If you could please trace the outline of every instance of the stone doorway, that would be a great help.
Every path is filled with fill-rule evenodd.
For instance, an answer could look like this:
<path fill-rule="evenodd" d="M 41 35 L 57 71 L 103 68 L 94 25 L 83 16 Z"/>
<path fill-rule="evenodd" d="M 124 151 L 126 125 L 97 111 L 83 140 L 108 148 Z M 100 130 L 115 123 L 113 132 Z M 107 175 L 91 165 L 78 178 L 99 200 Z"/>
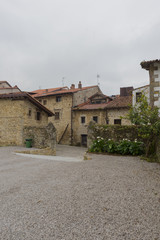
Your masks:
<path fill-rule="evenodd" d="M 87 147 L 87 135 L 86 134 L 82 134 L 81 137 L 81 145 Z"/>

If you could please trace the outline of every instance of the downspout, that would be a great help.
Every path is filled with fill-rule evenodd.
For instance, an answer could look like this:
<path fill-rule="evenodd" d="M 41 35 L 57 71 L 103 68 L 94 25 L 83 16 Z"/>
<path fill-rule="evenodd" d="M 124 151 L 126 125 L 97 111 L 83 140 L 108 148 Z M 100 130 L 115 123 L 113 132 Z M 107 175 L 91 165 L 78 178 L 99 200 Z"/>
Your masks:
<path fill-rule="evenodd" d="M 108 114 L 107 108 L 106 110 L 106 120 L 105 118 L 106 123 L 105 124 L 108 124 L 109 123 Z M 107 122 L 108 122 L 108 123 L 107 123 Z"/>

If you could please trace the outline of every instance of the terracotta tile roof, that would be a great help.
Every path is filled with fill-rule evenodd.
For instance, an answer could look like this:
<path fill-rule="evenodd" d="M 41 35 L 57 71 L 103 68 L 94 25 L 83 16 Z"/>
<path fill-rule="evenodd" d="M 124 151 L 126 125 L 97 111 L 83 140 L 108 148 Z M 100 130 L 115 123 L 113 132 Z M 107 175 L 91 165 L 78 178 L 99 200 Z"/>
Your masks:
<path fill-rule="evenodd" d="M 111 101 L 108 103 L 106 108 L 108 109 L 117 108 L 129 108 L 129 106 L 132 102 L 132 96 L 120 96 L 116 98 L 112 101 Z"/>
<path fill-rule="evenodd" d="M 101 98 L 97 100 L 101 100 L 108 99 L 110 102 L 112 99 L 112 98 L 106 95 L 99 93 L 97 93 L 88 98 L 88 101 L 85 102 L 80 104 L 73 109 L 74 110 L 92 110 L 105 109 L 107 106 L 109 102 L 97 103 L 93 103 L 93 98 L 94 100 L 96 96 L 100 96 Z"/>
<path fill-rule="evenodd" d="M 33 104 L 48 114 L 48 116 L 52 116 L 55 114 L 49 110 L 49 109 L 44 106 L 38 101 L 32 97 L 29 93 L 25 92 L 14 92 L 16 93 L 0 94 L 0 99 L 27 99 Z"/>
<path fill-rule="evenodd" d="M 68 87 L 59 87 L 55 88 L 43 89 L 40 89 L 30 92 L 30 94 L 39 94 L 39 95 L 53 92 L 62 90 L 63 89 L 68 89 Z"/>
<path fill-rule="evenodd" d="M 80 107 L 80 105 L 73 109 L 74 110 L 94 110 L 105 109 L 109 103 L 94 104 L 89 103 L 86 103 L 82 105 L 82 103 Z"/>
<path fill-rule="evenodd" d="M 47 92 L 46 89 L 37 90 L 30 93 L 33 94 L 33 97 L 39 97 L 50 96 L 64 94 L 72 93 L 70 94 L 80 91 L 85 90 L 91 88 L 97 87 L 97 85 L 92 86 L 86 87 L 72 89 L 68 89 L 68 87 L 47 89 Z"/>
<path fill-rule="evenodd" d="M 155 63 L 160 63 L 160 59 L 155 59 L 157 60 L 143 61 L 140 63 L 141 67 L 147 70 L 149 70 L 150 66 L 151 65 Z"/>

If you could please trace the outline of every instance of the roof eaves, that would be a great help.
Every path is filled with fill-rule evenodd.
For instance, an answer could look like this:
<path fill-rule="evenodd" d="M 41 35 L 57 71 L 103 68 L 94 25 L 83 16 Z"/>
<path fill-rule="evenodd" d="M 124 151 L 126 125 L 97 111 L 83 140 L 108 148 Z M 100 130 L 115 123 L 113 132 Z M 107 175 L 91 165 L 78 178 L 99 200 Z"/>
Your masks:
<path fill-rule="evenodd" d="M 156 60 L 145 61 L 145 60 L 140 63 L 141 67 L 144 69 L 149 70 L 150 66 L 151 65 L 155 63 L 160 63 L 160 59 L 156 59 Z"/>
<path fill-rule="evenodd" d="M 26 91 L 26 94 L 29 100 L 34 104 L 40 108 L 44 110 L 43 111 L 47 113 L 49 117 L 50 116 L 54 116 L 54 113 L 47 108 L 34 98 L 28 93 Z"/>
<path fill-rule="evenodd" d="M 29 93 L 25 92 L 16 92 L 16 93 L 0 94 L 0 99 L 5 99 L 7 98 L 17 100 L 15 99 L 19 100 L 17 99 L 22 99 L 26 98 L 36 106 L 38 107 L 48 114 L 48 116 L 52 116 L 55 114 L 49 110 L 49 109 L 44 106 L 38 101 L 32 97 Z"/>
<path fill-rule="evenodd" d="M 146 88 L 150 86 L 149 84 L 147 85 L 146 85 L 136 88 L 135 88 L 131 91 L 137 90 L 142 88 Z"/>

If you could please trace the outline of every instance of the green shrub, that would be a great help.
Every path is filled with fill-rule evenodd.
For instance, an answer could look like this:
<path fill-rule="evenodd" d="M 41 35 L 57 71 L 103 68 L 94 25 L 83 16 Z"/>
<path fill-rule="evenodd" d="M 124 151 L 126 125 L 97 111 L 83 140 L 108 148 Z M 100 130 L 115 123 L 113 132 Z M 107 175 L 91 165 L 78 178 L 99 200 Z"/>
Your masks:
<path fill-rule="evenodd" d="M 90 149 L 88 150 L 91 152 L 104 152 L 103 148 L 104 149 L 105 142 L 103 138 L 99 137 L 97 137 L 97 139 L 93 141 L 93 143 Z"/>
<path fill-rule="evenodd" d="M 131 143 L 129 148 L 130 154 L 135 156 L 136 155 L 141 155 L 145 153 L 145 148 L 144 143 L 139 141 L 140 142 L 135 141 L 133 142 L 129 142 Z"/>
<path fill-rule="evenodd" d="M 117 151 L 117 149 L 118 143 L 113 141 L 114 140 L 108 139 L 110 140 L 106 140 L 105 142 L 104 149 L 103 147 L 104 152 L 112 153 L 116 153 Z"/>
<path fill-rule="evenodd" d="M 123 155 L 129 155 L 130 154 L 130 150 L 129 149 L 131 144 L 130 140 L 125 139 L 121 141 L 120 141 L 117 148 L 118 153 L 122 154 Z"/>
<path fill-rule="evenodd" d="M 117 153 L 123 155 L 133 155 L 133 156 L 137 155 L 141 155 L 145 152 L 144 150 L 145 148 L 143 142 L 137 141 L 138 140 L 133 141 L 127 140 L 129 139 L 124 139 L 119 142 L 116 142 L 110 139 L 104 139 L 100 137 L 97 137 L 96 141 L 95 139 L 90 149 L 89 148 L 89 152 L 100 152 Z"/>

